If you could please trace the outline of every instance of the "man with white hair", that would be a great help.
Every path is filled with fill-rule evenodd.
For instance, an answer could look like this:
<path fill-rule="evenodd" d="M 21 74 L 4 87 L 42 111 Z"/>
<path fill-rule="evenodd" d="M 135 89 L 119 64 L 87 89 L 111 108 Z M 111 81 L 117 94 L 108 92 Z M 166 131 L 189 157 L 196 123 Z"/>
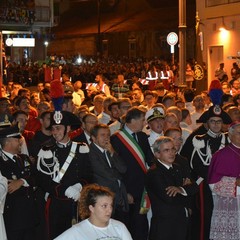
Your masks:
<path fill-rule="evenodd" d="M 145 185 L 151 202 L 152 211 L 153 215 L 152 214 L 149 236 L 148 240 L 169 240 L 171 239 L 186 240 L 189 221 L 189 215 L 188 211 L 189 201 L 189 197 L 196 193 L 196 189 L 192 183 L 186 184 L 186 180 L 184 178 L 182 166 L 175 162 L 176 154 L 175 146 L 172 138 L 164 136 L 162 136 L 157 139 L 153 145 L 153 149 L 155 157 L 155 163 L 147 173 Z"/>
<path fill-rule="evenodd" d="M 212 217 L 211 222 L 210 235 L 210 239 L 218 240 L 229 239 L 240 239 L 240 231 L 239 227 L 240 213 L 239 199 L 240 195 L 239 192 L 240 180 L 239 176 L 240 172 L 240 163 L 239 159 L 240 155 L 240 122 L 238 121 L 232 123 L 229 128 L 228 134 L 231 141 L 229 145 L 215 153 L 210 164 L 208 174 L 208 181 L 210 188 L 212 192 L 214 205 Z"/>

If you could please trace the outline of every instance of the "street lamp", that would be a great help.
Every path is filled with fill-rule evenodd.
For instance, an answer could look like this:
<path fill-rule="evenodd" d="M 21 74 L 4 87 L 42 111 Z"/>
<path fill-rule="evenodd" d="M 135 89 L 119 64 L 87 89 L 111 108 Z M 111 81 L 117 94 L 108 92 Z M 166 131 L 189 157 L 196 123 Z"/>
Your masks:
<path fill-rule="evenodd" d="M 49 43 L 50 42 L 46 41 L 44 42 L 45 48 L 45 61 L 47 57 L 47 50 Z"/>

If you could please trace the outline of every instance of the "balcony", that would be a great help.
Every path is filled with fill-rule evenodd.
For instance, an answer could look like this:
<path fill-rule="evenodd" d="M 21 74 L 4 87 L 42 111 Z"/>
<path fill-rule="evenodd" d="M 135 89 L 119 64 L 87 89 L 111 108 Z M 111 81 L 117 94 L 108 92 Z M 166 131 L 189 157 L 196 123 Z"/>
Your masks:
<path fill-rule="evenodd" d="M 51 25 L 51 14 L 50 7 L 48 6 L 34 6 L 33 8 L 19 7 L 8 7 L 0 6 L 0 28 L 19 28 L 24 29 L 44 27 L 50 27 Z"/>

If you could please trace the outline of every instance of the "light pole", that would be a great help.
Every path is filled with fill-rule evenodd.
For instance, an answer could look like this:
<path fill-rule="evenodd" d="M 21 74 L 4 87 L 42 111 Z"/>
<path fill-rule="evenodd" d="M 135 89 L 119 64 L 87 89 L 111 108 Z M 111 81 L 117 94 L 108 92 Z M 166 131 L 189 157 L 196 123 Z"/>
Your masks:
<path fill-rule="evenodd" d="M 101 56 L 102 49 L 101 48 L 101 0 L 97 0 L 97 8 L 98 24 L 97 39 L 97 53 Z"/>
<path fill-rule="evenodd" d="M 186 65 L 186 27 L 187 29 L 186 22 L 186 0 L 179 0 L 179 83 L 180 81 L 179 87 L 182 88 L 186 87 L 185 73 Z"/>

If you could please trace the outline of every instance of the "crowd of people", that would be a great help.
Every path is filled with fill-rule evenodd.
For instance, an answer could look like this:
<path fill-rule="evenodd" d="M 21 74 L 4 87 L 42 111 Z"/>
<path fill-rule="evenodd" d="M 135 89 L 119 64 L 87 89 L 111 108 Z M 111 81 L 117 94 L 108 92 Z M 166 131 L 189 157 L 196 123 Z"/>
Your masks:
<path fill-rule="evenodd" d="M 135 64 L 112 63 L 108 65 L 98 64 L 92 66 L 74 68 L 75 75 L 70 75 L 70 71 L 62 71 L 61 80 L 44 81 L 46 76 L 44 66 L 38 72 L 37 87 L 31 91 L 20 82 L 10 79 L 1 87 L 0 110 L 0 200 L 1 218 L 0 233 L 1 239 L 16 240 L 82 239 L 87 240 L 107 239 L 138 240 L 207 240 L 240 239 L 239 222 L 239 203 L 240 143 L 239 133 L 240 119 L 240 103 L 239 80 L 228 81 L 217 79 L 212 81 L 208 90 L 197 95 L 191 83 L 186 89 L 179 91 L 175 80 L 167 78 L 170 71 L 166 64 L 159 70 L 160 62 L 155 61 L 145 66 L 145 75 L 142 79 L 143 70 Z M 141 79 L 147 80 L 148 84 L 144 85 Z M 162 74 L 165 68 L 167 75 Z"/>
<path fill-rule="evenodd" d="M 150 86 L 154 87 L 154 84 L 160 79 L 163 83 L 165 88 L 170 89 L 174 83 L 176 87 L 178 84 L 178 64 L 171 64 L 167 61 L 156 58 L 150 59 L 142 58 L 132 59 L 125 57 L 116 59 L 111 57 L 107 58 L 99 59 L 95 57 L 81 59 L 82 63 L 78 63 L 78 57 L 74 56 L 66 59 L 62 56 L 61 57 L 52 55 L 47 61 L 42 63 L 38 62 L 31 62 L 31 60 L 27 61 L 25 65 L 22 66 L 14 62 L 6 61 L 6 74 L 5 78 L 7 83 L 10 80 L 21 83 L 28 86 L 35 85 L 39 82 L 49 81 L 58 77 L 58 72 L 67 74 L 73 83 L 78 80 L 82 81 L 84 88 L 86 83 L 94 83 L 95 79 L 96 73 L 101 73 L 105 78 L 108 85 L 111 85 L 115 83 L 117 76 L 120 72 L 124 77 L 124 79 L 130 82 L 134 82 L 139 79 L 146 80 L 142 81 L 143 85 L 149 81 Z M 194 59 L 189 59 L 189 65 L 193 70 L 194 63 Z M 192 78 L 193 81 L 193 72 L 191 72 Z M 55 77 L 51 76 L 55 74 Z"/>

